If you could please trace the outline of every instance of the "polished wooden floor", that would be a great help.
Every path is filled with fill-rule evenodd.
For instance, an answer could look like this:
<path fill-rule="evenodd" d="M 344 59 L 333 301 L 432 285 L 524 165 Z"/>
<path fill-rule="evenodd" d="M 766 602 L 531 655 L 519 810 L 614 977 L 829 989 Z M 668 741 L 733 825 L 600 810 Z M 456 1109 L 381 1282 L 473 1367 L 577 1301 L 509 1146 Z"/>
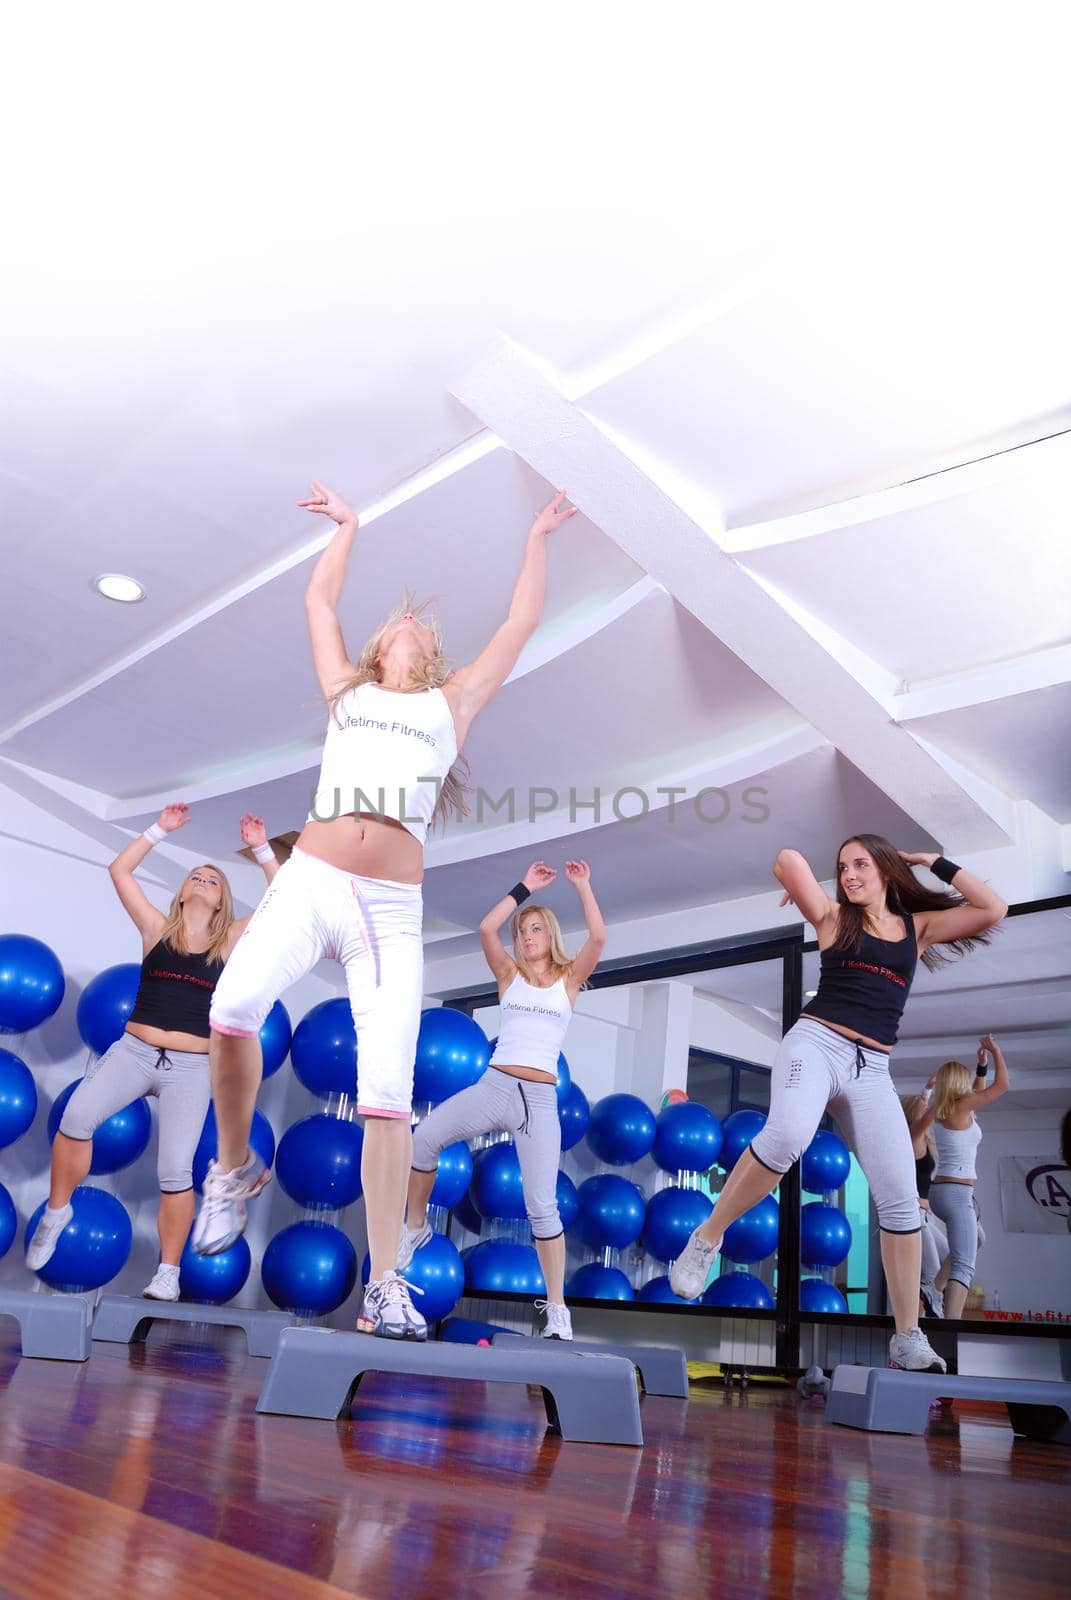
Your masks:
<path fill-rule="evenodd" d="M 692 1401 L 643 1400 L 644 1450 L 566 1444 L 546 1434 L 542 1402 L 533 1390 L 366 1379 L 350 1421 L 335 1423 L 255 1416 L 253 1404 L 266 1364 L 246 1357 L 240 1335 L 221 1330 L 155 1329 L 146 1347 L 98 1346 L 86 1366 L 19 1359 L 12 1323 L 0 1322 L 0 1594 L 6 1597 L 116 1596 L 118 1600 L 359 1596 L 380 1600 L 545 1597 L 609 1600 L 613 1597 L 868 1597 L 957 1596 L 961 1600 L 1035 1600 L 1067 1593 L 1071 1559 L 1071 1450 L 1017 1441 L 995 1408 L 958 1409 L 934 1424 L 926 1438 L 867 1435 L 826 1425 L 820 1402 L 802 1402 L 790 1389 L 694 1390 Z"/>

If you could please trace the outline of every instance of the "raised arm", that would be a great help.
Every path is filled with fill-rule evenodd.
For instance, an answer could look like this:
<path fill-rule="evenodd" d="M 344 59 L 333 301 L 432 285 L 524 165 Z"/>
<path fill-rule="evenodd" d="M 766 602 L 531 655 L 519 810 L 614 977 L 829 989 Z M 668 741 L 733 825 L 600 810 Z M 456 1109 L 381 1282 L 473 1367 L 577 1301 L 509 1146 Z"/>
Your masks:
<path fill-rule="evenodd" d="M 781 904 L 792 902 L 817 931 L 835 925 L 838 912 L 837 903 L 830 899 L 817 880 L 809 864 L 799 851 L 791 849 L 781 849 L 771 870 L 785 891 Z"/>
<path fill-rule="evenodd" d="M 332 698 L 346 679 L 353 676 L 355 670 L 348 657 L 337 612 L 352 546 L 358 530 L 358 517 L 339 496 L 314 480 L 309 498 L 297 502 L 302 508 L 328 516 L 338 525 L 336 532 L 314 565 L 306 591 L 305 605 L 315 671 L 325 697 Z"/>
<path fill-rule="evenodd" d="M 269 886 L 279 870 L 279 862 L 269 841 L 264 820 L 257 815 L 246 812 L 240 819 L 240 832 L 244 844 L 252 850 L 254 857 L 264 873 L 266 882 Z M 229 928 L 226 952 L 228 956 L 252 917 L 252 913 L 244 917 L 233 920 Z"/>
<path fill-rule="evenodd" d="M 590 868 L 584 860 L 566 862 L 566 875 L 577 891 L 584 914 L 588 937 L 573 961 L 568 987 L 573 1004 L 579 990 L 595 970 L 606 943 L 606 926 L 590 883 Z"/>
<path fill-rule="evenodd" d="M 491 908 L 480 923 L 480 935 L 483 952 L 500 988 L 513 977 L 517 965 L 502 943 L 499 930 L 528 895 L 519 897 L 510 891 Z M 532 864 L 519 883 L 529 894 L 547 887 L 556 878 L 556 872 L 541 861 Z"/>
<path fill-rule="evenodd" d="M 935 1119 L 935 1114 L 931 1107 L 931 1097 L 936 1081 L 936 1072 L 929 1077 L 920 1097 L 924 1103 L 925 1109 L 913 1120 L 909 1121 L 909 1129 L 913 1140 L 929 1131 Z"/>
<path fill-rule="evenodd" d="M 938 863 L 936 875 L 962 895 L 967 904 L 943 910 L 922 912 L 915 916 L 919 952 L 931 945 L 974 937 L 997 925 L 1008 912 L 1007 903 L 983 881 L 935 852 L 900 852 L 901 857 L 910 865 L 921 865 L 933 870 Z"/>
<path fill-rule="evenodd" d="M 1009 1087 L 1009 1075 L 1006 1061 L 1002 1051 L 990 1033 L 980 1038 L 978 1052 L 978 1068 L 974 1088 L 964 1102 L 970 1110 L 976 1111 L 992 1103 L 1006 1093 Z M 987 1058 L 990 1054 L 993 1058 L 995 1069 L 993 1084 L 987 1088 L 984 1084 L 987 1068 Z"/>
<path fill-rule="evenodd" d="M 150 902 L 134 876 L 134 872 L 157 843 L 186 824 L 189 819 L 189 807 L 182 803 L 166 805 L 155 824 L 127 845 L 109 865 L 109 873 L 122 905 L 141 933 L 147 950 L 156 943 L 166 920 L 165 915 Z"/>
<path fill-rule="evenodd" d="M 444 687 L 450 701 L 460 742 L 464 738 L 473 719 L 505 681 L 514 667 L 524 646 L 534 633 L 542 614 L 546 582 L 546 538 L 576 513 L 576 508 L 561 509 L 566 494 L 562 490 L 535 518 L 529 531 L 521 570 L 515 585 L 506 621 L 497 630 L 476 660 L 454 672 Z"/>

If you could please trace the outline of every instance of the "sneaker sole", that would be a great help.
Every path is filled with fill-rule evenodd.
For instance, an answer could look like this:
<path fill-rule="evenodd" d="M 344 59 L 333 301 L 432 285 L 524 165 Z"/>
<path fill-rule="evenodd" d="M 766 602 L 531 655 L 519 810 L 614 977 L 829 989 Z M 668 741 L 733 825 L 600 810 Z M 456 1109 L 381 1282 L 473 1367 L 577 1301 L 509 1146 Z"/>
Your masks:
<path fill-rule="evenodd" d="M 897 1362 L 891 1360 L 888 1364 L 890 1369 L 908 1372 L 918 1372 L 928 1374 L 946 1375 L 946 1368 L 936 1363 L 925 1367 L 913 1368 L 906 1367 Z"/>
<path fill-rule="evenodd" d="M 142 1291 L 141 1297 L 162 1303 L 178 1303 L 180 1296 L 152 1294 L 147 1289 Z"/>
<path fill-rule="evenodd" d="M 383 1329 L 369 1319 L 358 1317 L 356 1324 L 356 1331 L 362 1334 L 399 1341 L 420 1342 L 427 1342 L 427 1331 L 407 1331 L 399 1333 L 393 1333 Z"/>

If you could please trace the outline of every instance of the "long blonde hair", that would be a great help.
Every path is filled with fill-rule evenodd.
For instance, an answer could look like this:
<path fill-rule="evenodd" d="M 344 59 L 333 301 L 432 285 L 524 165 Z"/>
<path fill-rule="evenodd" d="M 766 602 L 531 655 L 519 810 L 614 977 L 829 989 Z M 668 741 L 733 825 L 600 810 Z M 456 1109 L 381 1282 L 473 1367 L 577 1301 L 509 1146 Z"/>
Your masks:
<path fill-rule="evenodd" d="M 928 1102 L 925 1096 L 921 1094 L 899 1096 L 900 1103 L 909 1125 L 921 1118 L 928 1106 Z M 936 1162 L 937 1157 L 936 1146 L 931 1132 L 928 1128 L 924 1136 L 926 1149 Z"/>
<path fill-rule="evenodd" d="M 933 1101 L 933 1106 L 936 1120 L 944 1121 L 953 1113 L 959 1100 L 969 1094 L 973 1087 L 973 1076 L 967 1066 L 957 1060 L 948 1060 L 937 1070 Z"/>
<path fill-rule="evenodd" d="M 382 684 L 382 667 L 380 656 L 383 636 L 387 628 L 408 614 L 418 618 L 432 633 L 435 643 L 434 652 L 415 669 L 415 679 L 422 689 L 441 688 L 451 674 L 451 666 L 444 652 L 441 623 L 434 614 L 421 615 L 427 611 L 431 601 L 417 601 L 407 589 L 402 600 L 380 624 L 364 644 L 356 660 L 354 673 L 339 687 L 329 701 L 330 713 L 335 716 L 340 701 L 347 693 L 366 683 Z M 431 821 L 432 828 L 443 824 L 451 813 L 460 817 L 468 814 L 469 767 L 465 758 L 459 755 L 444 779 Z"/>
<path fill-rule="evenodd" d="M 555 982 L 571 972 L 573 960 L 565 949 L 561 928 L 555 913 L 548 906 L 528 901 L 514 913 L 510 925 L 515 963 L 525 981 L 535 986 L 539 986 L 537 975 L 526 960 L 521 942 L 521 930 L 524 920 L 534 914 L 542 917 L 547 928 L 550 963 Z"/>
<path fill-rule="evenodd" d="M 194 872 L 208 870 L 220 879 L 222 890 L 220 904 L 210 919 L 208 947 L 204 953 L 210 962 L 223 961 L 227 936 L 234 918 L 233 897 L 227 877 L 219 868 L 209 863 L 204 863 L 192 869 L 171 902 L 159 941 L 166 940 L 177 954 L 188 955 L 192 953 L 187 942 L 183 914 L 183 895 L 190 878 Z"/>

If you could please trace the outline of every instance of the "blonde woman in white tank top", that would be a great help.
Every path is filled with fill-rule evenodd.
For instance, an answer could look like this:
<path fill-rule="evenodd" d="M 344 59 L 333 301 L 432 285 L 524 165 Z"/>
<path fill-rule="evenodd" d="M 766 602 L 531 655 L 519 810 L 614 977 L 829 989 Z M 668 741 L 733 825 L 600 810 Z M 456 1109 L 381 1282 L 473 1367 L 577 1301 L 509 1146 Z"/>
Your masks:
<path fill-rule="evenodd" d="M 489 911 L 480 924 L 481 944 L 498 986 L 501 1014 L 499 1042 L 487 1071 L 478 1082 L 441 1103 L 415 1128 L 406 1224 L 402 1232 L 397 1268 L 403 1272 L 416 1250 L 432 1236 L 425 1216 L 442 1148 L 495 1130 L 511 1133 L 517 1150 L 526 1205 L 548 1297 L 536 1307 L 546 1313 L 544 1337 L 569 1340 L 572 1336 L 570 1315 L 564 1301 L 565 1242 L 556 1199 L 561 1142 L 556 1090 L 557 1058 L 578 994 L 595 969 L 605 944 L 605 925 L 591 885 L 587 862 L 567 861 L 565 874 L 578 892 L 588 935 L 576 957 L 567 956 L 556 915 L 547 906 L 528 902 L 532 893 L 550 886 L 557 873 L 541 861 L 532 864 L 521 881 Z M 499 930 L 511 916 L 512 956 L 503 946 Z"/>
<path fill-rule="evenodd" d="M 345 971 L 358 1043 L 358 1110 L 365 1116 L 362 1174 L 372 1271 L 357 1330 L 391 1338 L 426 1339 L 426 1327 L 394 1265 L 402 1220 L 405 1176 L 411 1164 L 411 1094 L 422 990 L 421 890 L 425 835 L 435 813 L 462 800 L 454 764 L 474 719 L 508 677 L 541 618 L 546 582 L 547 538 L 575 513 L 559 493 L 532 521 L 507 616 L 475 660 L 451 672 L 437 626 L 421 620 L 415 607 L 403 606 L 376 631 L 354 661 L 346 647 L 338 610 L 359 519 L 341 497 L 317 482 L 300 505 L 337 525 L 310 574 L 305 600 L 314 669 L 331 712 L 320 777 L 311 813 L 293 851 L 236 947 L 215 993 L 210 1021 L 212 1085 L 219 1135 L 219 1160 L 209 1168 L 192 1248 L 206 1255 L 223 1250 L 244 1230 L 247 1200 L 262 1177 L 261 1163 L 249 1151 L 248 1136 L 261 1075 L 258 1030 L 276 997 L 326 956 L 339 961 Z"/>

